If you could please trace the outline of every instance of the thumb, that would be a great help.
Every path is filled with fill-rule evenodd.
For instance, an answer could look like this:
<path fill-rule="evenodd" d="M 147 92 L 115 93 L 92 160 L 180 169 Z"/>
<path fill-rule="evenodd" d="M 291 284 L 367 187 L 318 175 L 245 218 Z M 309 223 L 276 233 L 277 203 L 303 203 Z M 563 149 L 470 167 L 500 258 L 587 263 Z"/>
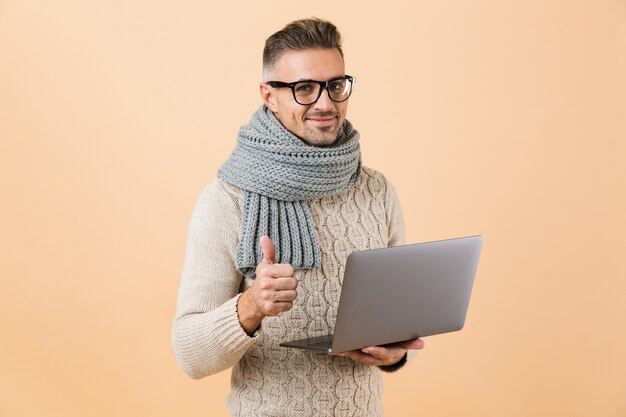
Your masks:
<path fill-rule="evenodd" d="M 268 236 L 265 235 L 260 237 L 260 244 L 263 255 L 263 260 L 267 261 L 270 265 L 276 263 L 275 254 L 275 247 L 272 241 Z"/>

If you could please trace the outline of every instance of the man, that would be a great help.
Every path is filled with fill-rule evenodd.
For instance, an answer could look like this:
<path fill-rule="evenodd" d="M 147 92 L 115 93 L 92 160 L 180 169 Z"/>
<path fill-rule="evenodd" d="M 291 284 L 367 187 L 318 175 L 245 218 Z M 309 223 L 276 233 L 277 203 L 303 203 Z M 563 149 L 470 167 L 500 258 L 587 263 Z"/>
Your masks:
<path fill-rule="evenodd" d="M 382 174 L 362 166 L 357 133 L 346 119 L 347 105 L 356 79 L 346 75 L 340 36 L 334 24 L 317 19 L 294 21 L 266 40 L 263 59 L 264 82 L 259 87 L 264 104 L 240 131 L 237 145 L 228 161 L 219 169 L 218 178 L 201 193 L 192 216 L 172 338 L 176 355 L 182 370 L 197 379 L 232 367 L 232 390 L 226 403 L 230 414 L 240 416 L 382 416 L 381 397 L 382 388 L 381 371 L 394 371 L 405 364 L 408 349 L 422 349 L 423 341 L 416 340 L 333 355 L 278 346 L 282 341 L 323 335 L 333 330 L 347 255 L 353 251 L 398 245 L 404 242 L 404 227 L 401 209 L 394 189 Z"/>

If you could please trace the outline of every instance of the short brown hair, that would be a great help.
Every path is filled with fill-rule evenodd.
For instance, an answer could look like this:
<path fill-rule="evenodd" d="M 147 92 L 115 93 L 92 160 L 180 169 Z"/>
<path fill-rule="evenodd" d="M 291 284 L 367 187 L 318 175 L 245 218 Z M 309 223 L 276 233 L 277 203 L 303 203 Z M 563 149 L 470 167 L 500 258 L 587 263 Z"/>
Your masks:
<path fill-rule="evenodd" d="M 308 18 L 294 21 L 288 24 L 281 30 L 273 34 L 266 40 L 263 52 L 263 73 L 264 81 L 270 81 L 265 79 L 274 68 L 276 64 L 284 53 L 291 50 L 300 51 L 310 49 L 328 49 L 337 48 L 343 58 L 343 52 L 341 46 L 341 36 L 336 26 L 330 22 L 317 18 Z"/>

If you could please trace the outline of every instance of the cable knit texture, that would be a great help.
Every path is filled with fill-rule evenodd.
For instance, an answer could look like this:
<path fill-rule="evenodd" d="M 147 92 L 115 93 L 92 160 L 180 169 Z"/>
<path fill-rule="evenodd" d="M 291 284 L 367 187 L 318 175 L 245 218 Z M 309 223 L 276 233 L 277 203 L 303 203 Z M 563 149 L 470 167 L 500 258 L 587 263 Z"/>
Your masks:
<path fill-rule="evenodd" d="M 190 221 L 187 248 L 172 336 L 173 347 L 181 368 L 193 378 L 200 378 L 232 367 L 231 392 L 227 400 L 227 408 L 232 416 L 356 416 L 382 416 L 381 396 L 382 386 L 381 371 L 378 367 L 363 365 L 346 358 L 310 351 L 279 347 L 281 341 L 318 336 L 333 332 L 346 258 L 353 251 L 404 244 L 404 227 L 401 209 L 394 189 L 382 174 L 362 166 L 360 176 L 354 187 L 347 192 L 308 201 L 314 227 L 318 234 L 321 253 L 320 269 L 295 270 L 299 284 L 298 296 L 292 309 L 275 317 L 266 317 L 253 337 L 247 335 L 238 321 L 236 306 L 240 293 L 253 284 L 253 280 L 242 275 L 235 267 L 236 248 L 239 241 L 243 206 L 243 190 L 219 179 L 208 186 L 199 197 Z"/>

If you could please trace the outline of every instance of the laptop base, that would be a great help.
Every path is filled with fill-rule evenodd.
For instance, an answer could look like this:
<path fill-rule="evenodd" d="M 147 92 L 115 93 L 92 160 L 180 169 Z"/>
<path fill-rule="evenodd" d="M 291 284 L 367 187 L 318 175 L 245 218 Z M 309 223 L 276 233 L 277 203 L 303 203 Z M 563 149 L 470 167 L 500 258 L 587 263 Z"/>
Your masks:
<path fill-rule="evenodd" d="M 316 337 L 285 342 L 280 343 L 280 346 L 285 347 L 297 348 L 302 349 L 312 350 L 324 352 L 332 352 L 333 334 L 329 335 L 325 335 Z"/>

